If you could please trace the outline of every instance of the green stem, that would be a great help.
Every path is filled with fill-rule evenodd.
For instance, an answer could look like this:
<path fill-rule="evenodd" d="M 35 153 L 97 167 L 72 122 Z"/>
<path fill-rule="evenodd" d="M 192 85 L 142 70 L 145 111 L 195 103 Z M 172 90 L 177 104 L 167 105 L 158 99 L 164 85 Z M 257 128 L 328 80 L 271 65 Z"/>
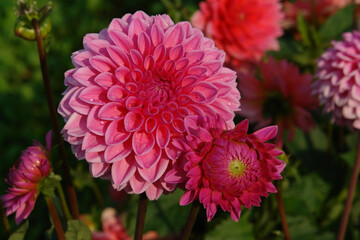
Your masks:
<path fill-rule="evenodd" d="M 136 225 L 135 234 L 134 240 L 142 240 L 143 233 L 144 229 L 146 212 L 148 199 L 145 193 L 143 193 L 139 195 L 138 209 Z"/>
<path fill-rule="evenodd" d="M 62 225 L 61 224 L 59 217 L 57 213 L 53 199 L 47 196 L 45 196 L 45 198 L 49 211 L 51 217 L 57 234 L 59 240 L 65 240 L 65 236 Z"/>
<path fill-rule="evenodd" d="M 65 181 L 69 197 L 72 214 L 74 219 L 78 219 L 79 214 L 78 211 L 77 199 L 70 172 L 70 167 L 68 159 L 66 153 L 65 149 L 64 142 L 60 134 L 60 128 L 57 117 L 56 108 L 54 103 L 50 81 L 47 62 L 47 57 L 44 48 L 43 41 L 40 30 L 39 23 L 37 19 L 33 19 L 32 23 L 35 30 L 39 57 L 45 92 L 47 102 L 54 134 L 57 142 L 59 146 L 59 153 L 62 163 Z"/>
<path fill-rule="evenodd" d="M 356 187 L 359 173 L 360 157 L 360 138 L 358 141 L 358 145 L 356 157 L 349 186 L 349 188 L 345 206 L 342 217 L 337 239 L 339 240 L 343 240 L 345 236 L 347 226 L 351 210 L 353 200 Z"/>
<path fill-rule="evenodd" d="M 67 220 L 71 220 L 72 218 L 72 217 L 69 210 L 65 197 L 62 187 L 60 183 L 57 183 L 57 189 L 59 196 L 61 205 L 65 216 Z"/>
<path fill-rule="evenodd" d="M 199 211 L 200 206 L 200 202 L 196 201 L 192 203 L 192 205 L 188 218 L 185 228 L 185 229 L 181 238 L 181 240 L 188 240 L 189 238 L 193 227 L 198 213 Z"/>
<path fill-rule="evenodd" d="M 91 185 L 94 192 L 96 198 L 98 202 L 100 207 L 103 208 L 104 208 L 104 202 L 102 197 L 101 192 L 98 185 L 97 184 L 94 180 L 95 179 L 91 178 Z"/>
<path fill-rule="evenodd" d="M 8 237 L 10 236 L 12 232 L 11 229 L 9 222 L 5 213 L 5 211 L 1 200 L 0 203 L 0 212 L 3 224 L 6 231 Z"/>

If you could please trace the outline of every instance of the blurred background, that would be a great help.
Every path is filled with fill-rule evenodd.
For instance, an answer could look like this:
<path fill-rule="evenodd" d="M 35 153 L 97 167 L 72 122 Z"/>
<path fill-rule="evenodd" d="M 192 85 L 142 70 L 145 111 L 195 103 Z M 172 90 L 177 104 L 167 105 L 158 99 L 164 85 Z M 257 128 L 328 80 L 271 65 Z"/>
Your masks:
<path fill-rule="evenodd" d="M 312 113 L 318 127 L 307 134 L 297 130 L 295 140 L 285 144 L 285 152 L 290 153 L 288 165 L 284 171 L 282 185 L 284 202 L 291 233 L 293 240 L 312 239 L 326 240 L 335 239 L 346 196 L 350 174 L 356 152 L 357 135 L 345 128 L 332 125 L 327 117 L 319 110 Z M 45 134 L 51 129 L 37 52 L 36 43 L 22 40 L 14 35 L 14 25 L 16 18 L 16 0 L 0 1 L 0 143 L 1 149 L 0 172 L 0 195 L 4 194 L 7 186 L 4 180 L 10 168 L 20 156 L 22 150 L 31 145 L 33 139 L 45 143 Z M 55 102 L 59 103 L 64 89 L 64 72 L 73 67 L 70 57 L 73 52 L 82 48 L 82 38 L 86 33 L 97 32 L 107 27 L 112 19 L 141 9 L 150 15 L 168 13 L 174 21 L 188 20 L 198 8 L 199 0 L 63 0 L 53 1 L 54 7 L 51 16 L 53 27 L 48 42 L 48 63 Z M 281 226 L 277 211 L 275 195 L 263 200 L 261 207 L 255 207 L 250 210 L 244 208 L 239 223 L 233 222 L 228 215 L 219 210 L 212 222 L 206 223 L 205 211 L 201 210 L 194 228 L 194 239 L 243 239 L 282 239 Z M 130 196 L 112 191 L 109 181 L 92 178 L 88 171 L 88 163 L 75 159 L 67 144 L 68 154 L 73 172 L 80 210 L 83 217 L 92 228 L 101 231 L 100 214 L 105 207 L 115 207 L 122 218 L 127 231 L 131 236 L 134 232 L 137 207 L 137 196 Z M 352 29 L 354 20 L 352 15 L 353 5 L 338 11 L 324 28 L 313 30 L 324 33 L 320 40 L 309 38 L 310 42 L 295 38 L 293 32 L 287 30 L 280 40 L 280 52 L 269 53 L 277 59 L 285 58 L 298 65 L 303 72 L 313 73 L 316 58 L 328 47 L 331 39 L 341 39 L 341 33 Z M 189 207 L 180 207 L 178 202 L 182 193 L 179 189 L 173 194 L 161 197 L 159 201 L 149 203 L 144 232 L 154 230 L 163 238 L 178 234 L 184 226 L 188 215 Z M 47 233 L 50 224 L 44 199 L 40 197 L 29 219 L 30 227 L 25 239 L 52 239 L 51 233 Z M 354 201 L 346 239 L 360 239 L 360 197 L 357 190 Z M 9 216 L 12 228 L 16 228 L 14 217 Z M 5 235 L 5 230 L 0 226 L 0 238 Z M 41 6 L 48 1 L 39 0 L 37 6 Z M 55 165 L 55 171 L 61 172 L 60 168 Z M 56 145 L 53 156 L 57 157 Z M 242 117 L 237 117 L 236 122 L 240 121 Z M 305 32 L 300 28 L 300 35 Z M 63 124 L 63 118 L 58 120 Z"/>

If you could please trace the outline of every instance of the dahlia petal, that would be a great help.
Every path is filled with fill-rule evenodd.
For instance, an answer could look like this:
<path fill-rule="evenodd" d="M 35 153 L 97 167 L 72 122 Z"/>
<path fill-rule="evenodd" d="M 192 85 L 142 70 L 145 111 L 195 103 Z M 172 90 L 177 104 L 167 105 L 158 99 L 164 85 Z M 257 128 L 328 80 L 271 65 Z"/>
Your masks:
<path fill-rule="evenodd" d="M 129 68 L 120 66 L 116 69 L 115 74 L 116 77 L 120 83 L 124 84 L 128 81 L 127 80 L 128 75 L 130 72 Z"/>
<path fill-rule="evenodd" d="M 261 129 L 253 133 L 256 137 L 258 137 L 261 142 L 264 142 L 274 138 L 276 135 L 278 131 L 278 127 L 276 126 L 270 126 Z"/>
<path fill-rule="evenodd" d="M 157 124 L 157 120 L 155 118 L 151 117 L 149 117 L 145 122 L 145 131 L 149 133 L 153 132 L 156 128 Z"/>
<path fill-rule="evenodd" d="M 27 218 L 30 214 L 34 207 L 35 203 L 35 201 L 29 201 L 24 204 L 21 205 L 17 208 L 16 213 L 15 220 L 17 225 L 19 225 L 21 221 Z"/>
<path fill-rule="evenodd" d="M 143 65 L 143 58 L 140 52 L 134 49 L 131 49 L 130 52 L 130 59 L 133 64 L 139 67 L 142 67 Z"/>
<path fill-rule="evenodd" d="M 169 53 L 169 57 L 170 59 L 175 61 L 182 57 L 183 57 L 184 53 L 184 46 L 183 48 L 182 44 L 179 44 L 170 49 Z"/>
<path fill-rule="evenodd" d="M 128 139 L 131 135 L 131 133 L 130 133 L 125 130 L 124 123 L 121 119 L 120 121 L 113 121 L 111 122 L 106 130 L 105 135 L 105 140 L 106 144 L 111 145 L 115 145 L 121 143 L 122 143 Z"/>
<path fill-rule="evenodd" d="M 88 42 L 94 40 L 99 39 L 99 34 L 95 33 L 89 33 L 85 35 L 83 39 L 83 45 L 84 45 Z"/>
<path fill-rule="evenodd" d="M 128 34 L 129 38 L 134 40 L 136 39 L 135 36 L 137 37 L 146 30 L 149 25 L 149 23 L 142 18 L 134 18 L 134 15 L 138 13 L 135 13 L 133 16 L 133 17 L 128 29 Z"/>
<path fill-rule="evenodd" d="M 203 95 L 204 94 L 198 91 L 192 91 L 189 95 L 192 101 L 199 104 L 201 103 L 205 103 L 206 101 L 206 97 Z"/>
<path fill-rule="evenodd" d="M 135 174 L 130 178 L 129 182 L 131 187 L 135 194 L 140 194 L 147 190 L 151 183 L 147 181 L 145 181 L 141 175 L 137 172 L 135 172 Z"/>
<path fill-rule="evenodd" d="M 114 145 L 108 145 L 104 153 L 105 160 L 107 163 L 111 163 L 120 161 L 127 157 L 132 151 L 131 145 L 131 141 L 125 141 L 125 142 Z"/>
<path fill-rule="evenodd" d="M 159 179 L 165 172 L 168 166 L 169 162 L 169 160 L 164 158 L 161 158 L 158 163 L 149 168 L 145 169 L 146 168 L 139 168 L 138 171 L 141 176 L 147 181 L 153 183 Z"/>
<path fill-rule="evenodd" d="M 155 61 L 159 63 L 163 61 L 165 58 L 166 50 L 164 44 L 159 44 L 155 49 L 153 54 L 154 58 Z"/>
<path fill-rule="evenodd" d="M 131 96 L 129 97 L 128 97 L 125 104 L 127 109 L 130 111 L 134 111 L 139 110 L 142 108 L 142 101 L 136 97 L 135 96 Z"/>
<path fill-rule="evenodd" d="M 107 51 L 111 58 L 117 65 L 121 67 L 121 66 L 125 67 L 129 66 L 129 60 L 128 56 L 125 51 L 124 51 L 120 48 L 116 46 L 111 45 L 107 47 Z"/>
<path fill-rule="evenodd" d="M 195 191 L 186 191 L 182 196 L 179 203 L 181 206 L 185 206 L 189 204 L 194 201 L 197 196 L 197 192 Z"/>
<path fill-rule="evenodd" d="M 108 30 L 119 29 L 123 30 L 124 31 L 128 29 L 128 25 L 129 25 L 127 22 L 122 19 L 118 18 L 114 18 L 110 23 L 108 29 Z"/>
<path fill-rule="evenodd" d="M 176 65 L 175 67 L 176 71 L 180 71 L 184 70 L 188 65 L 189 67 L 189 59 L 185 58 L 182 58 L 176 61 Z"/>
<path fill-rule="evenodd" d="M 79 113 L 74 112 L 70 117 L 66 123 L 63 129 L 68 131 L 66 132 L 70 135 L 78 137 L 84 136 L 86 132 L 86 119 L 83 115 L 77 114 Z"/>
<path fill-rule="evenodd" d="M 200 76 L 200 77 L 205 75 L 206 71 L 207 73 L 207 68 L 202 66 L 194 66 L 190 68 L 189 67 L 188 74 L 191 75 Z"/>
<path fill-rule="evenodd" d="M 96 39 L 89 41 L 84 44 L 85 49 L 90 51 L 96 54 L 100 54 L 105 55 L 106 53 L 106 48 L 109 44 L 109 42 L 105 40 L 99 39 Z"/>
<path fill-rule="evenodd" d="M 173 160 L 177 160 L 181 154 L 181 151 L 177 148 L 170 142 L 165 148 L 166 155 L 171 159 Z"/>
<path fill-rule="evenodd" d="M 155 144 L 155 140 L 154 135 L 143 130 L 139 130 L 133 134 L 132 141 L 132 147 L 136 155 L 143 155 L 149 152 L 153 148 Z"/>
<path fill-rule="evenodd" d="M 90 104 L 97 105 L 102 105 L 106 102 L 107 102 L 106 92 L 102 87 L 94 86 L 89 86 L 85 88 L 84 88 L 79 95 L 79 98 L 83 101 Z"/>
<path fill-rule="evenodd" d="M 199 82 L 193 89 L 194 92 L 199 91 L 197 92 L 201 92 L 204 97 L 205 95 L 206 100 L 206 103 L 211 103 L 215 101 L 215 100 L 218 96 L 218 90 L 213 84 L 205 82 Z"/>
<path fill-rule="evenodd" d="M 163 29 L 159 26 L 155 24 L 151 26 L 151 40 L 154 47 L 156 47 L 160 44 L 163 43 L 164 35 Z"/>
<path fill-rule="evenodd" d="M 184 121 L 181 119 L 175 119 L 172 123 L 172 125 L 176 131 L 181 133 L 185 132 L 185 130 Z"/>
<path fill-rule="evenodd" d="M 144 118 L 143 114 L 136 112 L 128 112 L 125 117 L 124 121 L 125 127 L 125 129 L 130 132 L 134 132 L 138 130 L 143 124 L 144 122 Z"/>
<path fill-rule="evenodd" d="M 186 76 L 182 81 L 182 83 L 181 83 L 183 88 L 192 88 L 199 80 L 199 78 L 195 76 L 189 75 L 190 76 Z"/>
<path fill-rule="evenodd" d="M 98 117 L 101 119 L 108 120 L 117 120 L 122 119 L 128 114 L 128 110 L 124 107 L 122 103 L 114 102 L 109 102 L 107 103 L 101 107 L 98 113 Z"/>
<path fill-rule="evenodd" d="M 133 49 L 133 43 L 131 39 L 125 33 L 118 30 L 109 30 L 109 36 L 110 38 L 115 44 L 117 46 L 122 50 L 128 54 L 130 54 L 130 49 Z"/>
<path fill-rule="evenodd" d="M 146 56 L 146 57 L 144 61 L 144 67 L 145 69 L 150 71 L 154 69 L 155 65 L 155 60 L 153 56 L 150 55 Z"/>
<path fill-rule="evenodd" d="M 100 72 L 109 72 L 116 68 L 116 66 L 112 61 L 112 60 L 104 56 L 98 55 L 93 57 L 89 60 L 92 67 L 93 67 Z"/>
<path fill-rule="evenodd" d="M 100 108 L 100 107 L 93 107 L 90 111 L 87 118 L 86 127 L 92 132 L 97 135 L 104 136 L 107 126 L 108 126 L 107 121 L 105 121 L 99 118 L 98 116 Z"/>
<path fill-rule="evenodd" d="M 72 76 L 77 82 L 84 86 L 90 86 L 91 83 L 95 77 L 97 72 L 94 68 L 86 66 L 84 67 L 83 67 L 76 69 Z"/>
<path fill-rule="evenodd" d="M 204 37 L 199 34 L 195 34 L 191 36 L 183 41 L 183 44 L 186 52 L 189 52 L 193 50 L 202 49 L 202 38 Z"/>
<path fill-rule="evenodd" d="M 145 32 L 141 32 L 138 38 L 137 44 L 141 54 L 144 56 L 146 56 L 148 53 L 150 49 L 150 41 L 151 41 L 149 37 Z"/>
<path fill-rule="evenodd" d="M 106 163 L 89 163 L 89 167 L 90 173 L 91 173 L 93 177 L 98 178 L 96 177 L 100 177 L 106 173 L 109 169 L 111 165 Z"/>
<path fill-rule="evenodd" d="M 215 101 L 211 103 L 211 106 L 217 111 L 220 116 L 222 116 L 225 121 L 232 120 L 234 116 L 233 110 L 232 112 L 227 105 L 219 100 L 215 100 Z M 230 104 L 229 102 L 228 104 Z"/>
<path fill-rule="evenodd" d="M 162 150 L 157 146 L 156 145 L 145 154 L 141 155 L 136 155 L 135 157 L 136 161 L 139 165 L 141 168 L 145 168 L 146 169 L 150 168 L 156 164 L 157 164 L 160 159 L 162 154 Z"/>
<path fill-rule="evenodd" d="M 170 140 L 170 132 L 167 126 L 165 125 L 161 125 L 157 128 L 156 135 L 156 141 L 159 147 L 161 148 L 165 148 L 168 144 Z"/>
<path fill-rule="evenodd" d="M 157 183 L 154 183 L 150 184 L 150 185 L 146 191 L 146 194 L 149 200 L 151 201 L 156 200 L 160 197 L 163 192 L 163 189 L 160 188 L 155 185 Z"/>
<path fill-rule="evenodd" d="M 210 61 L 203 62 L 201 65 L 201 66 L 206 67 L 207 70 L 206 75 L 209 76 L 213 76 L 217 74 L 222 67 L 222 62 L 218 60 L 208 60 Z"/>
<path fill-rule="evenodd" d="M 211 193 L 212 191 L 210 189 L 206 188 L 201 188 L 199 194 L 199 199 L 200 203 L 206 204 L 210 202 L 211 198 Z"/>
<path fill-rule="evenodd" d="M 166 173 L 164 180 L 168 183 L 173 183 L 175 184 L 180 183 L 186 180 L 186 178 L 185 174 L 177 169 L 174 168 L 170 170 Z"/>
<path fill-rule="evenodd" d="M 164 37 L 164 44 L 166 48 L 169 48 L 181 43 L 184 39 L 185 35 L 183 30 L 181 26 L 179 25 L 174 25 L 166 30 Z"/>
<path fill-rule="evenodd" d="M 121 102 L 125 101 L 127 99 L 128 95 L 128 94 L 124 87 L 118 85 L 114 85 L 108 90 L 107 95 L 108 99 L 112 101 Z"/>
<path fill-rule="evenodd" d="M 104 163 L 106 162 L 104 158 L 104 154 L 103 150 L 102 152 L 94 152 L 86 151 L 85 154 L 85 158 L 87 162 L 92 163 Z"/>
<path fill-rule="evenodd" d="M 83 67 L 89 65 L 89 60 L 94 54 L 86 50 L 81 50 L 74 54 L 73 54 L 71 58 L 74 65 L 74 66 L 78 68 Z"/>
<path fill-rule="evenodd" d="M 352 96 L 355 100 L 360 101 L 360 86 L 356 85 L 354 85 L 351 90 L 351 92 Z"/>
<path fill-rule="evenodd" d="M 112 183 L 117 185 L 119 186 L 124 184 L 128 182 L 134 175 L 136 171 L 136 165 L 133 164 L 133 161 L 131 157 L 118 161 L 113 163 L 111 169 L 111 177 Z"/>
<path fill-rule="evenodd" d="M 84 137 L 82 144 L 82 150 L 84 150 L 96 152 L 104 151 L 106 147 L 104 139 L 104 137 L 96 135 L 90 132 L 87 132 Z"/>
<path fill-rule="evenodd" d="M 86 115 L 87 115 L 90 110 L 90 104 L 87 103 L 80 99 L 80 96 L 82 88 L 78 88 L 74 87 L 73 89 L 77 90 L 71 93 L 73 93 L 69 100 L 69 103 L 68 103 L 71 107 L 72 109 L 81 114 Z"/>
<path fill-rule="evenodd" d="M 201 62 L 203 59 L 205 55 L 204 51 L 200 50 L 193 50 L 188 52 L 187 51 L 186 57 L 189 61 L 189 65 L 195 64 Z"/>
<path fill-rule="evenodd" d="M 216 204 L 212 203 L 210 203 L 210 204 L 206 209 L 207 221 L 210 222 L 216 213 L 217 209 L 217 208 Z"/>
<path fill-rule="evenodd" d="M 96 82 L 99 86 L 104 87 L 110 87 L 114 85 L 117 81 L 117 80 L 114 74 L 109 72 L 103 72 L 101 73 L 95 77 L 94 82 Z"/>

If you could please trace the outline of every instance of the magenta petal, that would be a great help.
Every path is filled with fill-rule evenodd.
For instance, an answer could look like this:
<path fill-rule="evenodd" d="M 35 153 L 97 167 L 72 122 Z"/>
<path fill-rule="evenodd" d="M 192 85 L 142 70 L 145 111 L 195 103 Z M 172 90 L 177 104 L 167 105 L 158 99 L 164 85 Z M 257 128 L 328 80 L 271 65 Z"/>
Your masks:
<path fill-rule="evenodd" d="M 89 41 L 85 44 L 84 45 L 85 49 L 90 50 L 95 53 L 104 55 L 106 52 L 106 48 L 109 44 L 109 42 L 105 40 L 99 39 L 96 39 Z"/>
<path fill-rule="evenodd" d="M 129 182 L 131 187 L 134 192 L 134 193 L 138 194 L 142 193 L 147 190 L 151 183 L 144 180 L 138 172 L 137 172 L 130 178 Z"/>
<path fill-rule="evenodd" d="M 164 34 L 163 29 L 157 25 L 155 23 L 153 26 L 152 24 L 151 31 L 151 37 L 152 45 L 153 43 L 154 47 L 156 47 L 161 43 L 163 42 Z"/>
<path fill-rule="evenodd" d="M 157 125 L 157 120 L 155 118 L 151 117 L 149 117 L 145 122 L 145 131 L 149 133 L 153 132 L 155 129 Z"/>
<path fill-rule="evenodd" d="M 98 115 L 99 118 L 106 120 L 114 120 L 123 119 L 127 113 L 128 111 L 122 103 L 114 102 L 109 102 L 100 108 Z"/>
<path fill-rule="evenodd" d="M 171 159 L 173 160 L 177 160 L 180 155 L 181 155 L 181 151 L 177 148 L 171 143 L 169 143 L 165 148 L 166 155 Z"/>
<path fill-rule="evenodd" d="M 276 126 L 271 126 L 263 128 L 259 130 L 258 130 L 252 134 L 259 138 L 260 141 L 263 142 L 267 141 L 274 138 L 277 134 L 278 130 L 278 127 Z"/>
<path fill-rule="evenodd" d="M 179 170 L 172 168 L 174 169 L 169 170 L 166 174 L 164 180 L 168 183 L 172 183 L 177 184 L 183 182 L 185 179 L 186 181 L 186 176 L 183 171 L 179 171 Z"/>
<path fill-rule="evenodd" d="M 125 101 L 128 96 L 128 94 L 124 87 L 118 85 L 114 85 L 116 86 L 112 86 L 108 91 L 107 96 L 111 101 L 116 101 L 121 102 Z"/>
<path fill-rule="evenodd" d="M 171 49 L 169 53 L 169 57 L 170 59 L 175 61 L 182 57 L 184 54 L 184 49 L 182 45 L 180 44 L 172 48 Z"/>
<path fill-rule="evenodd" d="M 125 141 L 130 137 L 131 133 L 130 133 L 125 130 L 124 123 L 121 119 L 120 121 L 112 121 L 108 127 L 105 133 L 105 140 L 106 144 L 111 145 L 115 145 L 121 143 Z"/>
<path fill-rule="evenodd" d="M 136 170 L 136 165 L 134 165 L 132 158 L 125 158 L 125 159 L 113 163 L 111 169 L 111 177 L 113 184 L 120 185 L 127 183 L 134 174 Z"/>
<path fill-rule="evenodd" d="M 94 86 L 89 86 L 82 90 L 79 96 L 81 100 L 87 103 L 95 105 L 102 105 L 106 102 L 107 102 L 106 92 L 102 87 Z"/>
<path fill-rule="evenodd" d="M 66 132 L 70 135 L 78 137 L 84 136 L 86 132 L 86 120 L 85 116 L 79 114 L 75 112 L 70 116 L 63 129 L 68 131 Z"/>
<path fill-rule="evenodd" d="M 100 72 L 108 72 L 113 71 L 116 67 L 112 60 L 104 56 L 98 55 L 91 58 L 89 59 L 90 63 L 94 68 Z"/>
<path fill-rule="evenodd" d="M 143 168 L 150 168 L 156 164 L 159 160 L 161 158 L 162 152 L 161 154 L 162 150 L 159 147 L 155 145 L 149 152 L 143 155 L 136 155 L 135 158 L 138 164 Z"/>
<path fill-rule="evenodd" d="M 223 63 L 222 61 L 216 60 L 207 60 L 209 61 L 205 61 L 200 65 L 207 68 L 207 76 L 213 76 L 217 74 L 222 67 Z"/>
<path fill-rule="evenodd" d="M 84 86 L 90 86 L 92 82 L 97 74 L 97 72 L 94 68 L 86 66 L 87 67 L 83 67 L 76 69 L 72 76 L 77 82 Z"/>
<path fill-rule="evenodd" d="M 132 146 L 134 151 L 136 155 L 143 155 L 147 153 L 154 147 L 155 143 L 155 139 L 153 134 L 151 133 L 147 133 L 147 132 L 143 130 L 139 130 L 133 134 L 132 141 Z"/>
<path fill-rule="evenodd" d="M 120 67 L 117 68 L 115 72 L 115 75 L 119 82 L 123 84 L 126 84 L 127 80 L 128 77 L 130 72 L 129 68 L 120 66 Z"/>
<path fill-rule="evenodd" d="M 125 158 L 132 152 L 131 144 L 130 140 L 125 142 L 114 145 L 107 146 L 107 147 L 104 154 L 106 162 L 111 163 L 123 160 Z"/>
<path fill-rule="evenodd" d="M 143 60 L 142 56 L 140 52 L 134 49 L 130 49 L 130 59 L 132 63 L 139 67 L 143 66 Z"/>
<path fill-rule="evenodd" d="M 99 85 L 103 87 L 110 87 L 114 85 L 117 81 L 117 80 L 114 74 L 109 72 L 102 72 L 95 77 L 94 82 L 95 82 Z"/>
<path fill-rule="evenodd" d="M 165 172 L 168 166 L 169 162 L 169 160 L 164 158 L 161 158 L 158 163 L 154 165 L 150 168 L 145 169 L 143 168 L 139 168 L 138 171 L 141 176 L 147 181 L 152 183 L 158 180 Z"/>
<path fill-rule="evenodd" d="M 104 136 L 106 128 L 108 124 L 107 121 L 105 121 L 99 118 L 98 115 L 100 108 L 101 107 L 93 107 L 90 111 L 88 116 L 86 125 L 89 130 L 94 133 L 101 136 Z"/>
<path fill-rule="evenodd" d="M 81 114 L 86 115 L 89 113 L 91 105 L 88 103 L 87 103 L 81 99 L 80 100 L 80 95 L 82 91 L 81 90 L 83 89 L 79 88 L 73 93 L 73 94 L 69 100 L 69 104 L 73 110 L 74 109 L 77 112 Z M 75 89 L 77 88 L 72 88 Z"/>
<path fill-rule="evenodd" d="M 164 44 L 166 48 L 172 47 L 182 42 L 185 36 L 184 32 L 181 26 L 179 25 L 174 25 L 166 30 L 164 37 Z"/>
<path fill-rule="evenodd" d="M 120 48 L 116 46 L 112 46 L 112 45 L 108 47 L 107 48 L 108 53 L 113 61 L 119 66 L 129 66 L 129 59 L 127 54 Z"/>
<path fill-rule="evenodd" d="M 189 61 L 189 65 L 191 65 L 197 63 L 198 63 L 203 60 L 203 59 L 205 55 L 204 51 L 202 50 L 193 50 L 195 51 L 191 51 L 187 52 L 186 57 Z"/>
<path fill-rule="evenodd" d="M 110 30 L 109 32 L 109 36 L 112 41 L 122 50 L 128 54 L 130 53 L 130 49 L 133 49 L 133 43 L 131 39 L 123 32 L 118 30 Z"/>
<path fill-rule="evenodd" d="M 149 199 L 149 200 L 154 201 L 152 200 L 157 200 L 161 195 L 163 192 L 163 190 L 160 185 L 159 187 L 155 185 L 157 183 L 152 183 L 154 184 L 150 184 L 150 185 L 146 191 L 146 194 Z"/>
<path fill-rule="evenodd" d="M 144 117 L 142 113 L 134 112 L 128 112 L 126 115 L 124 120 L 125 128 L 127 131 L 132 132 L 136 131 L 143 125 L 144 121 Z"/>
<path fill-rule="evenodd" d="M 138 38 L 138 41 L 137 41 L 140 52 L 143 56 L 147 55 L 149 50 L 150 50 L 150 39 L 148 35 L 144 32 L 141 32 Z"/>
<path fill-rule="evenodd" d="M 96 177 L 100 177 L 106 173 L 110 167 L 110 164 L 104 163 L 89 163 L 89 167 L 90 173 L 91 173 L 93 177 L 98 178 Z"/>
<path fill-rule="evenodd" d="M 185 206 L 189 204 L 194 201 L 194 200 L 197 196 L 197 195 L 195 191 L 186 191 L 181 198 L 179 203 L 181 206 Z"/>
<path fill-rule="evenodd" d="M 168 144 L 170 140 L 170 132 L 167 126 L 165 125 L 160 125 L 157 130 L 156 133 L 156 141 L 159 147 L 161 148 L 165 148 Z"/>
<path fill-rule="evenodd" d="M 199 82 L 193 89 L 193 91 L 197 91 L 202 93 L 205 97 L 206 99 L 206 103 L 212 103 L 218 96 L 218 89 L 213 84 L 205 82 Z"/>
<path fill-rule="evenodd" d="M 87 132 L 84 137 L 82 145 L 82 150 L 85 150 L 91 152 L 100 152 L 105 150 L 106 146 L 103 136 L 99 136 L 94 134 L 90 132 Z"/>

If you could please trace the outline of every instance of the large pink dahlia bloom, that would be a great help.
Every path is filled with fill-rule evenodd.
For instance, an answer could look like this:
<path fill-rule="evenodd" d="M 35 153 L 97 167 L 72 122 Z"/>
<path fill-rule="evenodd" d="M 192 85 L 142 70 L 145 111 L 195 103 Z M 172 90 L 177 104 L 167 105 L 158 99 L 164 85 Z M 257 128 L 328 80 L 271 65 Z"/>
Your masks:
<path fill-rule="evenodd" d="M 58 109 L 66 122 L 63 131 L 64 137 L 72 146 L 73 151 L 78 159 L 86 159 L 90 166 L 90 171 L 94 177 L 109 177 L 117 190 L 125 189 L 128 193 L 146 193 L 149 199 L 157 199 L 163 192 L 175 190 L 176 185 L 165 182 L 164 177 L 167 171 L 173 167 L 180 153 L 172 144 L 172 137 L 185 134 L 184 117 L 190 114 L 201 115 L 210 115 L 221 114 L 229 126 L 233 125 L 234 110 L 238 110 L 240 95 L 236 87 L 236 72 L 222 66 L 226 55 L 214 46 L 213 41 L 204 37 L 200 30 L 192 27 L 188 22 L 173 23 L 168 15 L 147 16 L 144 12 L 139 11 L 134 14 L 126 14 L 122 19 L 114 19 L 107 29 L 103 29 L 99 34 L 87 34 L 84 38 L 84 49 L 73 53 L 72 59 L 75 67 L 65 73 L 65 83 L 68 87 Z"/>
<path fill-rule="evenodd" d="M 28 218 L 33 209 L 40 190 L 40 184 L 42 180 L 50 174 L 51 169 L 49 161 L 49 154 L 51 150 L 51 134 L 49 133 L 46 138 L 47 148 L 46 148 L 39 143 L 35 141 L 33 146 L 31 146 L 24 150 L 16 164 L 11 168 L 7 179 L 4 180 L 11 186 L 7 189 L 7 193 L 1 197 L 7 216 L 15 212 L 16 212 L 15 218 L 17 225 L 24 219 Z"/>
<path fill-rule="evenodd" d="M 206 35 L 214 40 L 216 45 L 221 49 L 225 50 L 227 57 L 227 62 L 233 66 L 240 68 L 250 63 L 257 62 L 264 54 L 267 50 L 279 50 L 279 45 L 277 40 L 282 34 L 280 23 L 283 17 L 281 10 L 282 7 L 278 0 L 208 0 L 200 3 L 200 10 L 193 15 L 191 21 L 195 26 L 200 28 Z"/>
<path fill-rule="evenodd" d="M 296 126 L 307 132 L 314 125 L 310 111 L 317 107 L 317 101 L 311 94 L 312 75 L 308 74 L 301 74 L 297 66 L 284 60 L 276 62 L 271 56 L 267 62 L 261 62 L 259 66 L 261 81 L 249 75 L 243 74 L 239 77 L 239 83 L 238 87 L 242 95 L 242 111 L 238 113 L 249 119 L 250 122 L 257 123 L 257 127 L 263 127 L 270 124 L 274 124 L 279 125 L 279 128 L 289 130 L 289 140 L 293 138 Z"/>
<path fill-rule="evenodd" d="M 219 117 L 216 119 L 211 119 L 207 117 L 189 116 L 185 120 L 185 127 L 188 134 L 185 140 L 176 140 L 175 143 L 179 148 L 184 149 L 189 152 L 185 156 L 187 162 L 184 167 L 184 170 L 188 179 L 185 186 L 185 192 L 180 201 L 180 205 L 186 205 L 198 199 L 203 205 L 206 210 L 207 216 L 207 220 L 210 221 L 216 213 L 218 206 L 231 213 L 231 217 L 234 221 L 238 221 L 241 213 L 241 205 L 250 209 L 252 205 L 259 206 L 261 201 L 261 196 L 266 197 L 270 193 L 275 193 L 276 189 L 271 180 L 281 179 L 281 173 L 285 166 L 285 162 L 275 158 L 283 152 L 276 149 L 274 144 L 264 142 L 275 137 L 277 132 L 277 127 L 275 126 L 264 128 L 252 134 L 247 134 L 248 128 L 248 121 L 244 120 L 231 130 L 223 130 L 223 120 Z"/>
<path fill-rule="evenodd" d="M 313 86 L 313 93 L 319 98 L 320 104 L 324 105 L 324 112 L 332 112 L 332 120 L 341 125 L 347 125 L 351 128 L 360 130 L 360 70 L 359 66 L 360 62 L 360 31 L 354 31 L 353 33 L 343 33 L 343 41 L 332 41 L 332 47 L 325 51 L 318 61 L 317 66 L 317 73 L 316 75 L 318 79 Z"/>

